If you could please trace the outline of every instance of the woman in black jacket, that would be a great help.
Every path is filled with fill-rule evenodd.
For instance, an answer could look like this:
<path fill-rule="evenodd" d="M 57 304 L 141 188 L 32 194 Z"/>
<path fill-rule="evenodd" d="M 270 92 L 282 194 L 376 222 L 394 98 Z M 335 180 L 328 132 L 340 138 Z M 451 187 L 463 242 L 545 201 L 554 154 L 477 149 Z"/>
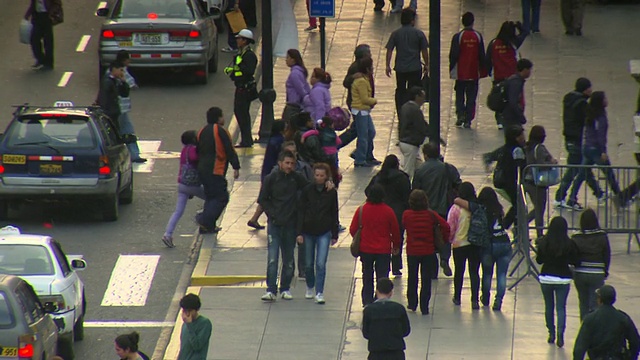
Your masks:
<path fill-rule="evenodd" d="M 601 288 L 604 284 L 609 272 L 610 258 L 610 245 L 607 234 L 600 228 L 598 219 L 594 210 L 590 209 L 586 209 L 582 214 L 580 218 L 580 232 L 572 236 L 572 240 L 577 245 L 579 261 L 575 269 L 574 282 L 578 294 L 580 314 L 580 319 L 583 320 L 584 316 L 596 309 L 596 289 Z"/>
<path fill-rule="evenodd" d="M 539 277 L 545 304 L 545 323 L 549 332 L 548 343 L 556 341 L 557 347 L 562 347 L 564 343 L 564 333 L 566 321 L 566 303 L 570 287 L 572 275 L 569 265 L 577 263 L 577 246 L 569 239 L 567 222 L 563 217 L 557 216 L 551 220 L 547 233 L 538 240 L 538 245 L 536 261 L 542 265 Z M 554 301 L 557 318 L 557 333 L 554 324 Z"/>
<path fill-rule="evenodd" d="M 392 256 L 392 271 L 393 275 L 398 276 L 402 275 L 401 269 L 403 268 L 402 259 L 402 251 L 404 236 L 404 230 L 402 226 L 402 216 L 405 210 L 409 209 L 409 197 L 411 190 L 411 185 L 408 174 L 399 169 L 399 160 L 396 155 L 388 155 L 385 159 L 379 172 L 371 180 L 365 190 L 365 194 L 368 196 L 371 188 L 376 184 L 381 184 L 385 192 L 384 203 L 392 208 L 397 218 L 400 229 L 401 242 L 400 243 L 400 250 L 398 254 Z"/>
<path fill-rule="evenodd" d="M 326 264 L 330 245 L 334 245 L 337 241 L 338 233 L 338 202 L 336 189 L 327 190 L 325 185 L 331 174 L 329 166 L 324 163 L 315 163 L 314 168 L 314 182 L 304 187 L 300 195 L 297 220 L 297 241 L 299 245 L 305 243 L 305 276 L 307 287 L 305 298 L 310 299 L 315 298 L 316 303 L 321 304 L 326 303 L 323 295 L 326 271 Z"/>

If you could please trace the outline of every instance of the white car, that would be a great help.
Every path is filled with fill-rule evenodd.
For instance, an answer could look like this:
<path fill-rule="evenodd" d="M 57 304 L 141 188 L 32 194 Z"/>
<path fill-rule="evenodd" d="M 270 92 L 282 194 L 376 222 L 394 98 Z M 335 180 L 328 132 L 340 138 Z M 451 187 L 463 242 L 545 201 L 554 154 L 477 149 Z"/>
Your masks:
<path fill-rule="evenodd" d="M 19 228 L 8 226 L 0 229 L 0 273 L 5 274 L 16 275 L 27 281 L 35 290 L 43 305 L 48 304 L 54 305 L 56 310 L 51 314 L 59 328 L 60 337 L 70 343 L 74 340 L 82 340 L 84 336 L 84 317 L 86 306 L 83 283 L 75 271 L 86 269 L 86 264 L 81 255 L 65 255 L 59 242 L 46 235 L 21 234 Z"/>

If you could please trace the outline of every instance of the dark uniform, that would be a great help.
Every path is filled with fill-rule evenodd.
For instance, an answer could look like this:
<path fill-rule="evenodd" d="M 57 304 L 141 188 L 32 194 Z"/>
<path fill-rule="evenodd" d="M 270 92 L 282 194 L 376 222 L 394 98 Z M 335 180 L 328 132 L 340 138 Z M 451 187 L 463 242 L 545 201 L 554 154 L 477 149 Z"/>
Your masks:
<path fill-rule="evenodd" d="M 362 324 L 362 331 L 364 338 L 368 340 L 368 347 L 369 353 L 368 360 L 405 360 L 405 355 L 404 351 L 406 347 L 404 337 L 408 336 L 410 332 L 410 323 L 404 306 L 388 299 L 379 299 L 364 308 Z"/>
<path fill-rule="evenodd" d="M 253 145 L 253 140 L 251 134 L 251 119 L 249 110 L 251 103 L 257 96 L 256 83 L 254 76 L 258 62 L 256 54 L 252 51 L 250 47 L 246 46 L 238 52 L 234 59 L 233 64 L 224 71 L 229 74 L 236 87 L 234 99 L 234 111 L 241 134 L 241 140 L 240 145 L 244 147 L 249 147 Z"/>
<path fill-rule="evenodd" d="M 583 360 L 586 352 L 591 360 L 637 360 L 638 356 L 640 337 L 634 323 L 628 315 L 612 306 L 603 304 L 596 310 L 585 317 L 574 345 L 573 360 Z"/>

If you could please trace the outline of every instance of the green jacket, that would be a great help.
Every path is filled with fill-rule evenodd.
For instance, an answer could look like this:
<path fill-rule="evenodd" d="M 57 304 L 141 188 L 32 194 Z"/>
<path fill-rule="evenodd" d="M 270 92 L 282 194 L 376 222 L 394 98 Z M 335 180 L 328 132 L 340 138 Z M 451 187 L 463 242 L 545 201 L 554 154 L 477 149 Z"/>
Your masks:
<path fill-rule="evenodd" d="M 184 323 L 182 327 L 180 351 L 178 356 L 178 360 L 206 360 L 212 331 L 212 324 L 209 319 L 201 315 L 199 315 L 195 320 L 190 323 Z"/>

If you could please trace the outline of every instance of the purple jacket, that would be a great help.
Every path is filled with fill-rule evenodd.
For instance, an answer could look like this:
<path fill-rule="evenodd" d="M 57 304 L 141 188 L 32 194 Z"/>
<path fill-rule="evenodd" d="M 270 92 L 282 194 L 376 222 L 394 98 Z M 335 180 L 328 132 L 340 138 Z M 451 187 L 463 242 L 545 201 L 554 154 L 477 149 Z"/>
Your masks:
<path fill-rule="evenodd" d="M 181 152 L 179 164 L 180 164 L 179 168 L 178 177 L 178 182 L 180 184 L 183 167 L 186 166 L 187 160 L 188 159 L 189 164 L 193 167 L 197 169 L 198 161 L 198 157 L 197 150 L 195 145 L 184 145 Z"/>
<path fill-rule="evenodd" d="M 584 147 L 588 148 L 593 147 L 597 148 L 602 153 L 607 153 L 607 141 L 608 121 L 606 112 L 594 118 L 593 126 L 585 125 L 584 132 Z"/>
<path fill-rule="evenodd" d="M 296 104 L 302 106 L 304 97 L 310 93 L 310 87 L 307 81 L 303 68 L 295 64 L 291 69 L 290 73 L 286 81 L 286 102 Z"/>
<path fill-rule="evenodd" d="M 326 84 L 321 82 L 317 82 L 312 88 L 308 96 L 304 97 L 304 111 L 311 113 L 311 117 L 314 121 L 321 119 L 331 108 L 331 97 L 329 89 L 331 84 Z"/>

